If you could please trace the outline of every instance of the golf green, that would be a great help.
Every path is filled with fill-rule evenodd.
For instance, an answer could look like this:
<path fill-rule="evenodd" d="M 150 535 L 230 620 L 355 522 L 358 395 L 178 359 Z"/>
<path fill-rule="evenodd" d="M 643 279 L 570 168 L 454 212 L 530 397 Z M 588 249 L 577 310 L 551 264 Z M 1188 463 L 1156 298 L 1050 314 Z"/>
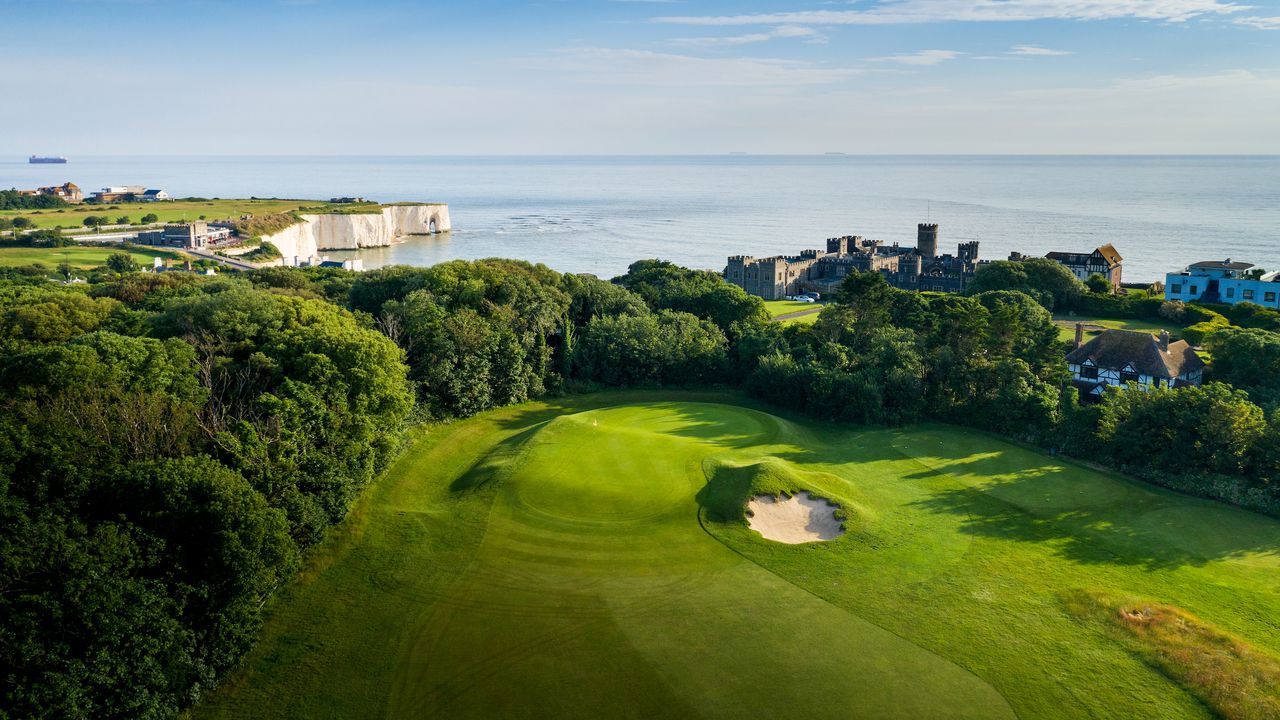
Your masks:
<path fill-rule="evenodd" d="M 239 671 L 192 712 L 195 717 L 650 718 L 1211 717 L 1211 710 L 1194 694 L 1102 629 L 1067 612 L 1065 597 L 1084 591 L 1158 598 L 1272 652 L 1276 649 L 1280 523 L 1064 463 L 984 435 L 946 427 L 864 431 L 778 417 L 729 395 L 611 393 L 515 407 L 419 432 L 414 445 L 361 502 L 297 583 L 277 600 L 260 642 Z M 749 492 L 808 489 L 843 506 L 847 533 L 831 542 L 787 546 L 765 540 L 747 528 L 741 513 Z"/>

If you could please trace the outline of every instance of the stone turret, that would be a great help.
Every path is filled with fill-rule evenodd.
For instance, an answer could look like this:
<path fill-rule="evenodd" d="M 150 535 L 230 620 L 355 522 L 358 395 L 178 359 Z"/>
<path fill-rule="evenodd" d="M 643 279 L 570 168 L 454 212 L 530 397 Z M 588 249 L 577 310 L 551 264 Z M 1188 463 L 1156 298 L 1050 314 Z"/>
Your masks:
<path fill-rule="evenodd" d="M 918 225 L 917 250 L 918 254 L 924 258 L 933 258 L 937 256 L 938 228 L 937 224 L 927 224 L 923 223 Z"/>

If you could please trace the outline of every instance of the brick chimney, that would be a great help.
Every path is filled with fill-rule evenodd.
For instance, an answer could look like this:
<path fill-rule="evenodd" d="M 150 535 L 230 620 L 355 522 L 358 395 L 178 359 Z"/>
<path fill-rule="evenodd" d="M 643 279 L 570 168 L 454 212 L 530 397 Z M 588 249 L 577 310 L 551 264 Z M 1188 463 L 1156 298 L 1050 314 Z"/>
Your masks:
<path fill-rule="evenodd" d="M 1083 345 L 1084 329 L 1084 324 L 1078 321 L 1075 325 L 1075 335 L 1074 348 L 1078 349 Z"/>
<path fill-rule="evenodd" d="M 1162 330 L 1159 336 L 1159 343 L 1160 347 L 1163 352 L 1168 352 L 1170 341 L 1170 333 L 1166 330 Z"/>

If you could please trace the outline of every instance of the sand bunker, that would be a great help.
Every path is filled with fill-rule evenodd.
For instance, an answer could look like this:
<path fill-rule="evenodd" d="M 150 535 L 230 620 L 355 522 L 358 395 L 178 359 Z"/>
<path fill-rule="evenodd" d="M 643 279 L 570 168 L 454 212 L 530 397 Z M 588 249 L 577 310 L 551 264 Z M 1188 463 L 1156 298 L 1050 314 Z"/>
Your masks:
<path fill-rule="evenodd" d="M 806 491 L 790 497 L 754 496 L 748 503 L 748 525 L 767 539 L 788 544 L 797 544 L 830 540 L 844 534 L 844 523 L 835 517 L 835 511 L 840 507 L 824 499 L 818 498 Z"/>

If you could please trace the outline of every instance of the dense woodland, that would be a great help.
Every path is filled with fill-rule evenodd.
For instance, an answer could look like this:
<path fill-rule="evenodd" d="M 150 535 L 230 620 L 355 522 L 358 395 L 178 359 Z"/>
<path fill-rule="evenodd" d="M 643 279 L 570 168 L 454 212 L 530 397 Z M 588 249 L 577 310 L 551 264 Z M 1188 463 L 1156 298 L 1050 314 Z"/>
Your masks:
<path fill-rule="evenodd" d="M 102 269 L 85 285 L 57 286 L 41 274 L 8 271 L 0 282 L 0 669 L 0 718 L 166 718 L 199 699 L 250 648 L 271 595 L 294 575 L 303 558 L 395 456 L 409 423 L 460 417 L 540 396 L 615 386 L 729 386 L 784 408 L 842 422 L 885 425 L 935 420 L 971 426 L 1111 466 L 1161 484 L 1272 513 L 1280 511 L 1280 338 L 1267 311 L 1237 306 L 1228 313 L 1100 294 L 1037 261 L 985 267 L 971 296 L 920 294 L 891 289 L 879 275 L 854 275 L 813 326 L 771 323 L 762 303 L 711 274 L 648 259 L 611 282 L 506 259 L 353 272 L 275 268 L 218 278 Z M 1189 326 L 1207 323 L 1213 382 L 1203 388 L 1110 394 L 1100 406 L 1079 407 L 1049 310 L 1074 308 L 1119 316 L 1174 315 Z"/>

